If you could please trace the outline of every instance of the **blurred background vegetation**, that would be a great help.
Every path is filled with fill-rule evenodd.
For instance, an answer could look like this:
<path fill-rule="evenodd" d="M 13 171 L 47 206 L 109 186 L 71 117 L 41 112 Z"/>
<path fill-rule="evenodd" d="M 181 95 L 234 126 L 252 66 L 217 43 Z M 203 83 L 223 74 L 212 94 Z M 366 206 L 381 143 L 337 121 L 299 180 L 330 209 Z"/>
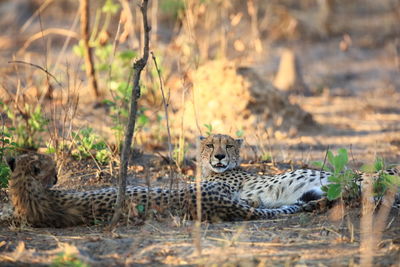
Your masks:
<path fill-rule="evenodd" d="M 274 150 L 283 150 L 282 143 L 302 153 L 308 149 L 324 151 L 326 145 L 356 144 L 358 139 L 327 139 L 323 136 L 356 136 L 363 131 L 398 130 L 393 124 L 397 117 L 386 124 L 369 121 L 359 124 L 362 117 L 378 107 L 372 104 L 360 106 L 356 104 L 359 99 L 386 96 L 397 99 L 399 88 L 399 45 L 400 1 L 396 0 L 305 0 L 239 1 L 217 0 L 151 0 L 148 12 L 152 29 L 150 47 L 157 59 L 166 93 L 171 121 L 175 160 L 181 163 L 195 136 L 216 132 L 223 132 L 238 136 L 247 136 L 249 143 L 259 145 L 256 157 L 270 159 Z M 69 153 L 79 158 L 92 156 L 100 163 L 107 162 L 119 149 L 128 112 L 128 104 L 131 88 L 131 72 L 133 61 L 141 55 L 142 37 L 141 16 L 137 1 L 119 0 L 88 1 L 88 37 L 82 31 L 83 16 L 80 7 L 84 1 L 72 0 L 46 1 L 4 0 L 0 2 L 0 73 L 1 118 L 3 139 L 10 139 L 15 146 L 31 149 L 41 148 L 58 154 Z M 142 89 L 135 139 L 136 145 L 145 150 L 165 150 L 167 139 L 165 118 L 157 72 L 153 62 L 149 61 L 141 81 Z M 93 77 L 88 77 L 85 40 L 92 54 Z M 385 135 L 385 143 L 395 143 L 396 139 Z M 335 106 L 335 96 L 341 99 L 340 106 Z M 395 108 L 389 114 L 399 114 Z M 95 89 L 91 79 L 95 80 Z M 284 159 L 289 155 L 279 156 Z"/>

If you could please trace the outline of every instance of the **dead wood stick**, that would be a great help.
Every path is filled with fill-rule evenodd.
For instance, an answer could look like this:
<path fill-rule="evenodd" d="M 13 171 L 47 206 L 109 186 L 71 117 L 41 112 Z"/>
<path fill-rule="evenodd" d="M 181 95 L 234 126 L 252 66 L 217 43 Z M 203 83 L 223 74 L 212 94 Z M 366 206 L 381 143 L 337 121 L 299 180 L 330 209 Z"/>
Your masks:
<path fill-rule="evenodd" d="M 129 116 L 128 124 L 125 131 L 125 137 L 122 149 L 121 156 L 121 164 L 119 172 L 119 181 L 118 194 L 116 203 L 115 210 L 113 217 L 111 221 L 111 227 L 115 226 L 119 220 L 122 213 L 123 208 L 125 205 L 125 201 L 127 170 L 129 160 L 131 153 L 131 147 L 134 130 L 136 121 L 136 117 L 138 106 L 138 100 L 140 96 L 140 87 L 139 82 L 141 73 L 147 63 L 149 55 L 149 33 L 151 29 L 148 24 L 147 17 L 147 12 L 148 0 L 143 0 L 140 8 L 142 15 L 143 19 L 144 35 L 144 42 L 143 55 L 140 59 L 135 62 L 133 66 L 134 72 L 134 76 Z"/>
<path fill-rule="evenodd" d="M 83 42 L 84 56 L 86 75 L 89 81 L 89 86 L 94 92 L 97 99 L 100 95 L 100 91 L 99 93 L 95 70 L 93 64 L 94 60 L 93 59 L 93 55 L 91 47 L 89 45 L 89 4 L 88 0 L 80 0 L 80 11 L 81 19 L 80 23 L 81 25 L 81 38 Z"/>

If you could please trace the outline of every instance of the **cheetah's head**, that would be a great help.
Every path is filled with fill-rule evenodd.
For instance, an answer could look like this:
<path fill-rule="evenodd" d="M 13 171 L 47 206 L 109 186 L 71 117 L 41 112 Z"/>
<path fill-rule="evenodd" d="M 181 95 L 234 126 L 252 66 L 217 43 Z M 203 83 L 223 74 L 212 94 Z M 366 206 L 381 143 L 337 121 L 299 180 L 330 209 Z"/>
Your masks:
<path fill-rule="evenodd" d="M 26 177 L 33 177 L 40 185 L 47 189 L 57 183 L 57 177 L 56 164 L 50 156 L 41 154 L 28 153 L 18 156 L 15 158 L 8 158 L 7 162 L 10 167 L 12 171 L 12 175 L 11 179 L 23 179 Z"/>
<path fill-rule="evenodd" d="M 201 143 L 200 147 L 201 149 L 201 161 L 202 175 L 205 177 L 213 173 L 221 173 L 231 169 L 233 169 L 240 165 L 240 148 L 243 142 L 243 139 L 235 139 L 227 135 L 218 134 L 214 134 L 207 137 L 200 137 Z"/>

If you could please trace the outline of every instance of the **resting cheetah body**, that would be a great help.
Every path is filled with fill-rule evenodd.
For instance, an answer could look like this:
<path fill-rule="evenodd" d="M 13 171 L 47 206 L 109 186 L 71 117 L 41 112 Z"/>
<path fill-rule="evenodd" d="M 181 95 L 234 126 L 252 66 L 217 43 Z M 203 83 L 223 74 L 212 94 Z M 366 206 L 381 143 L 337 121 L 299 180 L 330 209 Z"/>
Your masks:
<path fill-rule="evenodd" d="M 117 195 L 117 189 L 112 187 L 93 191 L 71 192 L 50 189 L 57 181 L 55 164 L 49 156 L 33 154 L 27 154 L 17 157 L 15 162 L 10 165 L 13 171 L 10 181 L 10 195 L 14 208 L 14 217 L 18 220 L 26 221 L 33 226 L 41 227 L 45 226 L 62 227 L 71 226 L 85 223 L 89 224 L 97 221 L 109 220 L 113 213 Z M 261 209 L 252 207 L 235 196 L 235 192 L 231 185 L 222 181 L 201 181 L 201 215 L 203 220 L 224 220 L 228 221 L 256 219 L 267 219 L 278 214 L 285 214 L 294 213 L 301 210 L 301 206 L 296 205 L 274 209 Z M 146 208 L 150 207 L 160 210 L 167 209 L 173 213 L 180 215 L 185 215 L 189 218 L 196 218 L 196 184 L 188 184 L 185 188 L 170 191 L 162 188 L 152 188 L 136 186 L 127 188 L 127 203 L 124 214 L 133 215 L 132 208 L 136 209 L 137 205 L 142 205 Z"/>
<path fill-rule="evenodd" d="M 262 175 L 248 172 L 238 169 L 230 170 L 223 173 L 213 174 L 206 178 L 210 181 L 221 180 L 235 184 L 235 188 L 237 198 L 245 201 L 253 206 L 267 208 L 274 208 L 301 202 L 304 201 L 316 200 L 322 197 L 323 193 L 320 186 L 328 184 L 327 178 L 331 175 L 327 172 L 321 172 L 313 170 L 298 170 L 274 176 Z"/>
<path fill-rule="evenodd" d="M 246 171 L 239 168 L 240 162 L 240 148 L 242 143 L 242 139 L 235 139 L 227 135 L 215 134 L 201 140 L 201 166 L 204 179 L 208 181 L 221 181 L 231 185 L 235 193 L 235 197 L 247 203 L 252 206 L 262 208 L 274 208 L 319 199 L 323 197 L 322 186 L 329 184 L 328 178 L 332 174 L 328 172 L 308 169 L 301 169 L 288 172 L 274 176 L 257 174 Z M 386 170 L 390 175 L 399 175 L 400 171 L 396 169 Z"/>

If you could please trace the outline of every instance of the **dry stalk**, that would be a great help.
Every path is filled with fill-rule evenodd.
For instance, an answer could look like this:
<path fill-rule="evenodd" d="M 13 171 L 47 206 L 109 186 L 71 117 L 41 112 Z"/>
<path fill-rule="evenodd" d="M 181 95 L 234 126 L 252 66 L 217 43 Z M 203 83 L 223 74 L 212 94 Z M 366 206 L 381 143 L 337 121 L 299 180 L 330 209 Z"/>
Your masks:
<path fill-rule="evenodd" d="M 271 157 L 272 166 L 276 166 L 275 157 L 273 155 L 271 140 L 271 138 L 269 132 L 267 128 L 265 128 L 265 132 L 267 135 L 267 139 L 269 152 Z"/>
<path fill-rule="evenodd" d="M 74 30 L 75 30 L 77 25 L 79 21 L 79 9 L 78 9 L 75 15 L 74 19 L 70 28 L 69 31 L 72 34 L 76 36 L 68 35 L 61 49 L 53 66 L 53 70 L 56 70 L 61 58 L 65 58 L 65 52 L 70 42 L 71 38 L 79 39 L 79 37 Z M 56 29 L 54 30 L 58 30 L 60 29 Z"/>
<path fill-rule="evenodd" d="M 19 54 L 25 52 L 26 49 L 35 41 L 48 35 L 55 34 L 66 36 L 70 39 L 70 38 L 79 39 L 79 37 L 77 33 L 71 30 L 64 29 L 58 28 L 50 28 L 46 29 L 41 32 L 36 33 L 31 36 L 26 40 L 21 49 L 19 49 L 17 53 Z"/>
<path fill-rule="evenodd" d="M 169 159 L 170 167 L 169 165 L 170 179 L 170 186 L 169 184 L 170 193 L 169 197 L 171 196 L 172 188 L 174 180 L 174 178 L 172 170 L 172 163 L 173 159 L 172 152 L 172 142 L 170 130 L 169 119 L 168 108 L 169 104 L 166 99 L 164 91 L 163 82 L 161 76 L 161 72 L 158 66 L 156 58 L 153 52 L 151 52 L 152 58 L 155 65 L 155 66 L 159 80 L 161 93 L 162 93 L 162 100 L 164 108 L 164 110 L 166 118 L 166 124 L 168 139 L 168 147 Z"/>
<path fill-rule="evenodd" d="M 158 0 L 154 0 L 152 1 L 151 14 L 151 23 L 153 30 L 153 34 L 152 32 L 151 39 L 152 43 L 157 43 L 158 25 L 158 7 L 159 5 Z"/>
<path fill-rule="evenodd" d="M 59 105 L 52 101 L 51 110 L 51 124 L 48 125 L 48 130 L 50 137 L 50 141 L 55 149 L 56 159 L 60 171 L 64 163 L 66 152 L 64 148 L 66 142 L 67 136 L 72 136 L 72 127 L 74 118 L 76 114 L 79 101 L 79 96 L 76 92 L 76 87 L 71 90 L 71 89 L 69 68 L 67 64 L 67 86 L 66 99 L 64 102 L 64 96 L 63 91 L 61 91 L 60 98 L 60 103 Z"/>
<path fill-rule="evenodd" d="M 380 241 L 382 236 L 382 232 L 386 229 L 386 223 L 390 213 L 392 207 L 395 201 L 395 197 L 397 192 L 398 187 L 395 185 L 393 185 L 388 188 L 386 193 L 381 202 L 380 208 L 376 216 L 376 219 L 374 227 L 374 234 L 377 245 Z"/>
<path fill-rule="evenodd" d="M 125 199 L 127 171 L 128 163 L 130 157 L 132 140 L 136 121 L 136 117 L 138 106 L 138 100 L 140 96 L 140 86 L 139 82 L 141 73 L 147 63 L 149 55 L 149 33 L 151 28 L 148 24 L 147 16 L 147 12 L 148 0 L 143 0 L 140 9 L 143 17 L 144 39 L 143 56 L 139 60 L 135 62 L 133 66 L 134 72 L 134 76 L 130 108 L 128 124 L 126 128 L 124 142 L 122 147 L 121 158 L 121 164 L 119 172 L 119 181 L 118 194 L 113 217 L 111 221 L 111 227 L 115 226 L 119 220 L 121 216 L 122 210 L 125 204 Z"/>
<path fill-rule="evenodd" d="M 21 28 L 20 31 L 22 33 L 31 25 L 35 18 L 51 4 L 54 0 L 45 0 L 41 5 L 34 13 L 24 24 Z"/>
<path fill-rule="evenodd" d="M 132 41 L 131 42 L 131 48 L 133 49 L 135 46 L 135 42 L 136 38 L 134 38 L 135 34 L 134 21 L 134 16 L 132 13 L 131 9 L 130 9 L 128 0 L 119 0 L 121 4 L 122 8 L 121 17 L 120 22 L 121 22 L 123 26 L 123 30 L 121 34 L 118 39 L 120 43 L 123 43 L 130 36 Z"/>
<path fill-rule="evenodd" d="M 183 163 L 184 159 L 184 145 L 185 141 L 184 134 L 184 124 L 185 104 L 185 97 L 187 93 L 188 89 L 189 91 L 188 85 L 185 85 L 185 82 L 183 76 L 181 79 L 182 89 L 183 87 L 181 100 L 182 114 L 180 124 L 179 138 L 178 140 L 179 154 L 178 152 L 177 162 L 179 163 Z"/>
<path fill-rule="evenodd" d="M 371 201 L 373 194 L 373 187 L 372 178 L 370 174 L 365 178 L 370 180 L 363 189 L 362 200 L 362 217 L 360 223 L 361 236 L 360 253 L 360 266 L 364 266 L 368 267 L 373 265 L 373 259 L 375 251 L 376 242 L 375 238 L 373 234 L 373 217 L 374 205 Z"/>
<path fill-rule="evenodd" d="M 48 51 L 45 38 L 44 39 L 43 31 L 43 27 L 42 22 L 41 13 L 39 13 L 39 19 L 41 34 L 42 34 L 43 46 L 45 51 L 44 55 L 45 61 L 45 69 L 47 72 L 48 68 Z M 44 98 L 44 96 L 48 99 L 52 99 L 53 95 L 53 89 L 50 83 L 49 76 L 47 73 L 46 78 L 46 84 L 47 90 L 45 94 L 40 93 L 41 96 L 39 102 L 40 104 Z M 39 91 L 37 91 L 38 93 L 39 96 Z"/>
<path fill-rule="evenodd" d="M 100 93 L 98 89 L 95 70 L 93 64 L 93 57 L 92 50 L 89 45 L 89 0 L 80 0 L 81 28 L 81 36 L 83 43 L 84 55 L 86 74 L 89 81 L 89 85 L 92 91 L 94 91 L 96 98 L 100 98 Z"/>
<path fill-rule="evenodd" d="M 201 219 L 202 221 L 201 214 L 201 169 L 200 164 L 201 160 L 200 155 L 200 140 L 198 137 L 196 140 L 196 181 L 195 179 L 196 185 L 196 207 L 197 219 L 195 223 L 194 230 L 194 243 L 197 255 L 197 256 L 201 256 L 202 252 L 201 239 L 202 234 L 201 233 Z"/>

